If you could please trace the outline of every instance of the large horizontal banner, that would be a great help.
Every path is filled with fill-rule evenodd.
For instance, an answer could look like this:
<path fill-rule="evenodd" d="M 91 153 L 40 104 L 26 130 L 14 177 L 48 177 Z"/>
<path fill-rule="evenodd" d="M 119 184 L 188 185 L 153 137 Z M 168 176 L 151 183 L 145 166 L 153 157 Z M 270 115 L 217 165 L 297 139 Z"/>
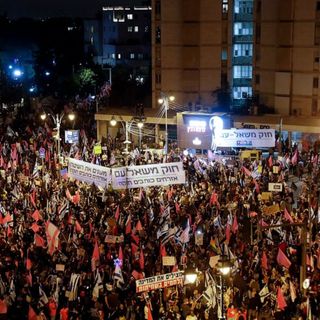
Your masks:
<path fill-rule="evenodd" d="M 221 130 L 215 139 L 216 145 L 219 147 L 237 147 L 242 148 L 240 147 L 251 148 L 269 148 L 275 146 L 275 129 L 224 129 L 226 130 Z"/>
<path fill-rule="evenodd" d="M 103 187 L 107 187 L 111 182 L 111 170 L 110 168 L 97 165 L 83 161 L 71 158 L 68 158 L 68 176 L 75 179 L 89 184 L 94 184 Z"/>
<path fill-rule="evenodd" d="M 185 184 L 185 173 L 183 169 L 183 162 L 175 162 L 173 163 L 166 163 L 147 165 L 112 168 L 112 185 L 114 189 L 136 188 L 152 186 L 162 186 L 174 184 Z"/>
<path fill-rule="evenodd" d="M 136 280 L 136 292 L 138 293 L 142 292 L 155 290 L 164 288 L 176 285 L 183 285 L 184 280 L 184 276 L 183 272 L 175 272 L 171 273 L 165 274 L 138 280 Z"/>

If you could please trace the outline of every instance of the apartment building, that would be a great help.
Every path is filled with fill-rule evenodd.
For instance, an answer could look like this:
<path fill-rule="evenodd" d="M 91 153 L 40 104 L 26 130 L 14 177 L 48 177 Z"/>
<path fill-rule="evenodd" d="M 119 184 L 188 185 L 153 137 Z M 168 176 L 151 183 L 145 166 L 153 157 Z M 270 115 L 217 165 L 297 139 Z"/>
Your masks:
<path fill-rule="evenodd" d="M 210 107 L 218 105 L 213 93 L 220 89 L 230 94 L 232 110 L 236 111 L 252 103 L 269 107 L 279 114 L 309 116 L 318 114 L 319 87 L 320 1 L 316 0 L 201 0 L 197 1 L 187 0 L 152 0 L 152 33 L 153 107 L 156 107 L 158 98 L 162 93 L 175 95 L 177 103 L 185 106 L 198 104 Z"/>

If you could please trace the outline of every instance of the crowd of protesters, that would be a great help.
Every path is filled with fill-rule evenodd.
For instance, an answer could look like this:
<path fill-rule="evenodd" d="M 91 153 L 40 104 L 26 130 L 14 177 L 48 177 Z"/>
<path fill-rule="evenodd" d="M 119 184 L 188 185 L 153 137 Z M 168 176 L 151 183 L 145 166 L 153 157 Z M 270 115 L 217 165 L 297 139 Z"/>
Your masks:
<path fill-rule="evenodd" d="M 225 278 L 224 303 L 228 319 L 319 319 L 320 241 L 318 230 L 319 167 L 317 153 L 298 153 L 297 149 L 277 159 L 271 155 L 265 159 L 239 161 L 237 157 L 210 156 L 198 158 L 172 150 L 168 156 L 136 151 L 123 159 L 119 150 L 115 150 L 111 138 L 102 141 L 102 154 L 96 156 L 92 150 L 96 142 L 82 130 L 78 145 L 62 145 L 63 155 L 105 166 L 151 164 L 149 163 L 183 161 L 188 183 L 184 185 L 121 190 L 106 189 L 72 180 L 67 175 L 66 168 L 58 161 L 55 143 L 48 125 L 33 124 L 15 130 L 8 126 L 1 139 L 0 156 L 0 319 L 122 319 L 215 319 L 221 315 L 220 282 L 215 257 L 226 255 L 233 265 L 230 275 Z M 170 287 L 141 294 L 136 293 L 136 280 L 180 270 L 191 266 L 199 270 L 197 283 Z M 307 264 L 307 276 L 310 280 L 310 287 L 303 292 L 300 277 L 303 262 Z M 162 256 L 174 256 L 177 264 L 169 267 L 162 265 Z M 282 192 L 267 193 L 269 182 L 282 184 Z M 204 237 L 200 242 L 196 239 L 198 234 Z"/>

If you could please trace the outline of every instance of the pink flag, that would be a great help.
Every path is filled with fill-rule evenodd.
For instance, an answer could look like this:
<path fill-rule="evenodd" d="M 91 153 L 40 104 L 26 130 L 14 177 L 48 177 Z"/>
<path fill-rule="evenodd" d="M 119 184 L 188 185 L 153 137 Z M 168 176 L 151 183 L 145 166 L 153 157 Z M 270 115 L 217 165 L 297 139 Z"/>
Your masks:
<path fill-rule="evenodd" d="M 284 218 L 291 223 L 293 223 L 294 222 L 292 217 L 286 208 L 284 210 Z"/>
<path fill-rule="evenodd" d="M 3 223 L 4 224 L 12 222 L 13 220 L 12 216 L 8 213 L 7 214 L 3 219 L 2 221 Z"/>
<path fill-rule="evenodd" d="M 269 226 L 268 223 L 267 223 L 262 219 L 261 218 L 260 222 L 259 222 L 262 227 L 266 227 Z"/>
<path fill-rule="evenodd" d="M 292 155 L 291 161 L 292 165 L 296 165 L 298 162 L 298 149 L 296 149 L 293 156 Z"/>
<path fill-rule="evenodd" d="M 250 174 L 252 174 L 250 170 L 243 166 L 242 165 L 242 169 L 245 174 L 245 175 L 250 176 L 252 175 Z"/>
<path fill-rule="evenodd" d="M 255 191 L 258 193 L 260 193 L 260 188 L 259 184 L 256 179 L 253 179 L 255 187 Z"/>
<path fill-rule="evenodd" d="M 271 155 L 270 155 L 268 159 L 268 166 L 271 168 L 273 165 L 273 159 Z"/>
<path fill-rule="evenodd" d="M 213 205 L 217 203 L 218 201 L 218 196 L 216 192 L 214 190 L 210 198 L 210 205 Z"/>
<path fill-rule="evenodd" d="M 130 234 L 132 229 L 131 228 L 131 216 L 130 213 L 127 219 L 127 221 L 125 227 L 125 234 Z"/>
<path fill-rule="evenodd" d="M 75 224 L 76 232 L 79 233 L 80 233 L 84 230 L 83 229 L 77 219 L 75 222 Z"/>
<path fill-rule="evenodd" d="M 52 223 L 50 222 L 46 222 L 45 224 L 46 234 L 48 246 L 48 252 L 51 256 L 53 254 L 55 250 L 59 247 L 59 236 L 60 232 L 58 228 Z"/>
<path fill-rule="evenodd" d="M 277 304 L 279 309 L 283 311 L 286 307 L 287 305 L 281 289 L 282 288 L 278 287 L 277 292 Z"/>
<path fill-rule="evenodd" d="M 181 243 L 186 243 L 190 241 L 190 227 L 189 218 L 187 221 L 187 225 L 185 229 L 183 231 L 180 236 L 180 239 Z"/>
<path fill-rule="evenodd" d="M 80 195 L 79 191 L 76 191 L 75 195 L 72 197 L 72 202 L 75 204 L 79 204 L 80 202 Z"/>
<path fill-rule="evenodd" d="M 119 248 L 118 259 L 122 261 L 121 262 L 123 261 L 123 255 L 122 248 L 120 245 Z"/>
<path fill-rule="evenodd" d="M 229 243 L 231 234 L 230 233 L 230 226 L 227 222 L 226 231 L 225 229 L 226 235 L 226 239 L 227 243 Z"/>
<path fill-rule="evenodd" d="M 179 203 L 177 201 L 175 204 L 176 213 L 179 214 L 181 210 L 180 207 Z"/>
<path fill-rule="evenodd" d="M 232 227 L 232 232 L 235 234 L 238 230 L 238 226 L 237 217 L 235 214 L 234 217 Z"/>
<path fill-rule="evenodd" d="M 277 262 L 284 267 L 288 269 L 289 269 L 290 265 L 291 267 L 291 263 L 290 261 L 282 250 L 279 247 L 277 257 Z"/>
<path fill-rule="evenodd" d="M 266 270 L 268 270 L 267 256 L 265 252 L 266 251 L 263 251 L 261 261 L 261 267 L 265 269 Z"/>
<path fill-rule="evenodd" d="M 73 198 L 68 188 L 67 188 L 66 192 L 66 196 L 69 201 L 73 202 Z"/>
<path fill-rule="evenodd" d="M 34 233 L 37 233 L 40 229 L 40 228 L 38 224 L 34 222 L 30 228 L 31 228 Z"/>

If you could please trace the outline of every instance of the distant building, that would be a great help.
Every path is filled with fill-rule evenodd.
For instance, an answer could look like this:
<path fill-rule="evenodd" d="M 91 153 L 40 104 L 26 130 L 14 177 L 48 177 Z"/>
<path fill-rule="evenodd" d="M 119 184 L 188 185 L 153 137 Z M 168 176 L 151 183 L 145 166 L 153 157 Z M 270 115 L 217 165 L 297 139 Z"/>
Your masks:
<path fill-rule="evenodd" d="M 319 85 L 320 5 L 319 0 L 210 0 L 192 1 L 152 0 L 152 101 L 153 107 L 157 107 L 157 101 L 162 92 L 175 95 L 177 104 L 193 107 L 199 105 L 210 107 L 218 105 L 213 93 L 219 89 L 229 92 L 232 101 L 232 109 L 236 111 L 253 103 L 273 109 L 277 113 L 285 115 L 316 115 L 320 113 L 319 102 L 320 98 Z"/>
<path fill-rule="evenodd" d="M 97 20 L 86 20 L 84 29 L 85 47 L 85 51 L 93 56 L 95 62 L 100 64 L 114 67 L 120 65 L 125 66 L 132 71 L 132 75 L 138 81 L 143 83 L 150 74 L 151 60 L 151 1 L 147 1 L 137 0 L 133 1 L 127 0 L 108 0 L 102 10 L 102 24 Z"/>

